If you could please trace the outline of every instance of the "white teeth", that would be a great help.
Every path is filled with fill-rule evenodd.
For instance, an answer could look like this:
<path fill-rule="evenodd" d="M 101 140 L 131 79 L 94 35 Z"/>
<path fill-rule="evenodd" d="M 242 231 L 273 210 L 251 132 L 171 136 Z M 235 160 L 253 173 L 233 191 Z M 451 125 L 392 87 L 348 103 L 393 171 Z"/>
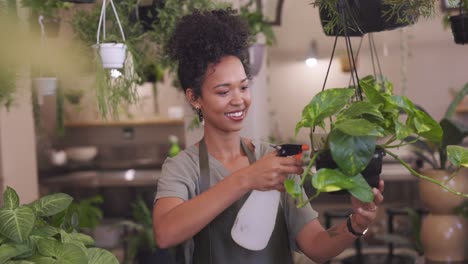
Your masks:
<path fill-rule="evenodd" d="M 230 113 L 225 114 L 230 117 L 241 117 L 243 113 L 242 111 L 238 112 Z"/>

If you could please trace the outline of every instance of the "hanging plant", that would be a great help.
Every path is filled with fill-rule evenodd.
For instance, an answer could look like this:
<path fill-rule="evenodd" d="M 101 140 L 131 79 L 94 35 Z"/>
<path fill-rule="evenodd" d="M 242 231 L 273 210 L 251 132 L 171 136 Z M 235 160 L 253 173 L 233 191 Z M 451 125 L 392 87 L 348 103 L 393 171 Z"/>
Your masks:
<path fill-rule="evenodd" d="M 458 44 L 464 45 L 464 44 L 468 43 L 468 0 L 459 0 L 459 14 L 457 15 L 450 16 L 449 19 L 455 43 Z"/>
<path fill-rule="evenodd" d="M 12 104 L 14 100 L 14 96 L 16 89 L 16 76 L 15 72 L 4 65 L 0 63 L 0 105 L 8 110 Z"/>
<path fill-rule="evenodd" d="M 314 6 L 319 8 L 319 12 L 323 28 L 326 35 L 333 36 L 337 35 L 344 36 L 344 28 L 346 27 L 350 36 L 360 36 L 366 33 L 384 31 L 406 26 L 415 23 L 419 17 L 431 17 L 434 13 L 436 0 L 416 0 L 412 1 L 400 0 L 355 0 L 351 1 L 341 0 L 318 0 L 313 2 Z"/>

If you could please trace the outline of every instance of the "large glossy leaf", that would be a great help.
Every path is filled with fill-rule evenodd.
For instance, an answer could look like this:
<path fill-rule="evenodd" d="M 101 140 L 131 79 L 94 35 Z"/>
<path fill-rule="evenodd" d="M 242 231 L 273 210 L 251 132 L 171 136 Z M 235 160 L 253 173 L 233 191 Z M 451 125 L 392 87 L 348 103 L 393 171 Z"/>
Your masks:
<path fill-rule="evenodd" d="M 350 195 L 352 195 L 361 201 L 367 203 L 371 202 L 374 200 L 374 196 L 372 190 L 370 186 L 361 174 L 360 173 L 353 177 L 352 178 L 355 183 L 355 186 L 347 190 L 352 194 Z"/>
<path fill-rule="evenodd" d="M 333 130 L 330 134 L 330 148 L 333 159 L 341 170 L 347 175 L 353 176 L 364 170 L 367 165 L 368 165 L 374 154 L 376 145 L 376 141 L 375 137 L 365 136 L 350 136 L 338 130 Z"/>
<path fill-rule="evenodd" d="M 408 98 L 404 96 L 394 95 L 388 98 L 387 97 L 387 102 L 390 102 L 406 112 L 408 115 L 412 115 L 417 108 L 415 106 Z"/>
<path fill-rule="evenodd" d="M 38 256 L 40 255 L 29 258 L 28 260 L 36 264 L 59 264 L 59 262 L 55 259 L 51 257 L 41 256 Z"/>
<path fill-rule="evenodd" d="M 89 248 L 88 251 L 89 264 L 117 264 L 119 263 L 116 257 L 111 253 L 110 252 L 103 249 L 97 248 Z"/>
<path fill-rule="evenodd" d="M 322 192 L 327 192 L 338 191 L 343 189 L 347 189 L 355 187 L 355 183 L 352 178 L 344 174 L 338 169 L 333 169 L 323 168 L 318 170 L 312 178 L 312 184 L 317 191 Z"/>
<path fill-rule="evenodd" d="M 0 246 L 0 263 L 4 263 L 9 260 L 30 250 L 27 246 L 19 244 L 4 244 Z"/>
<path fill-rule="evenodd" d="M 88 263 L 88 259 L 85 251 L 84 251 L 78 246 L 72 243 L 61 243 L 58 241 L 53 241 L 44 239 L 39 241 L 37 245 L 39 251 L 41 255 L 48 257 L 52 257 L 57 259 L 57 263 L 61 263 L 86 264 Z"/>
<path fill-rule="evenodd" d="M 365 115 L 368 115 L 373 117 L 377 119 L 377 120 L 381 120 L 384 118 L 378 108 L 378 105 L 374 105 L 368 102 L 360 101 L 352 104 L 349 108 L 344 111 L 341 117 L 342 118 L 352 118 L 361 117 Z"/>
<path fill-rule="evenodd" d="M 3 206 L 2 208 L 10 209 L 14 209 L 18 207 L 19 205 L 19 198 L 15 190 L 7 186 L 7 187 L 3 194 Z"/>
<path fill-rule="evenodd" d="M 414 125 L 416 129 L 418 134 L 432 142 L 436 144 L 438 144 L 442 142 L 442 138 L 443 132 L 441 127 L 439 123 L 426 113 L 420 110 L 416 109 L 415 112 L 414 121 Z"/>
<path fill-rule="evenodd" d="M 367 99 L 371 104 L 376 105 L 383 104 L 385 103 L 385 99 L 383 95 L 375 88 L 375 80 L 371 79 L 361 79 L 360 84 L 361 87 L 365 94 Z"/>
<path fill-rule="evenodd" d="M 51 226 L 42 226 L 36 228 L 31 232 L 31 236 L 47 237 L 51 237 L 54 236 L 59 233 L 59 229 Z"/>
<path fill-rule="evenodd" d="M 302 191 L 301 186 L 292 179 L 286 179 L 284 182 L 285 189 L 290 196 L 295 199 L 299 198 L 302 194 Z"/>
<path fill-rule="evenodd" d="M 20 243 L 26 240 L 30 234 L 33 228 L 35 221 L 35 216 L 33 212 L 29 207 L 25 206 L 21 206 L 15 209 L 0 209 L 0 233 L 6 237 L 18 243 Z"/>
<path fill-rule="evenodd" d="M 37 264 L 37 263 L 25 260 L 11 260 L 9 261 L 8 261 L 4 264 Z"/>
<path fill-rule="evenodd" d="M 403 140 L 407 138 L 412 135 L 415 131 L 413 128 L 413 126 L 409 125 L 402 124 L 399 120 L 395 120 L 394 122 L 395 126 L 394 125 L 395 131 L 395 135 L 398 140 Z"/>
<path fill-rule="evenodd" d="M 384 137 L 384 130 L 379 126 L 368 121 L 364 119 L 345 119 L 341 121 L 336 123 L 335 124 L 335 128 L 346 134 L 353 136 L 367 136 Z"/>
<path fill-rule="evenodd" d="M 296 127 L 296 134 L 301 127 L 313 127 L 323 123 L 323 120 L 339 112 L 349 101 L 354 94 L 354 89 L 350 88 L 335 88 L 333 89 L 328 89 L 320 92 L 312 98 L 310 102 L 304 109 L 302 113 L 302 119 Z"/>
<path fill-rule="evenodd" d="M 450 162 L 457 167 L 463 166 L 464 167 L 468 167 L 468 149 L 460 146 L 450 145 L 451 146 L 447 146 L 447 155 Z"/>
<path fill-rule="evenodd" d="M 63 193 L 58 193 L 54 194 L 48 195 L 37 200 L 30 204 L 30 205 L 35 211 L 38 216 L 49 216 L 54 215 L 64 210 L 69 206 L 73 199 L 71 196 Z"/>

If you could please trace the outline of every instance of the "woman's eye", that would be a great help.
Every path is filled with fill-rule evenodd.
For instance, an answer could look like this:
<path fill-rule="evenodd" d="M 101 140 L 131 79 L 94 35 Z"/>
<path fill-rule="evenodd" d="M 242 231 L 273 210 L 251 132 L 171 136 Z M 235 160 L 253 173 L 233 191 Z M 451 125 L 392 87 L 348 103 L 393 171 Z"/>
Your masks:
<path fill-rule="evenodd" d="M 227 91 L 220 91 L 218 92 L 217 93 L 217 94 L 222 96 L 227 94 L 229 92 Z"/>
<path fill-rule="evenodd" d="M 246 90 L 250 87 L 246 86 L 241 87 L 242 90 Z"/>

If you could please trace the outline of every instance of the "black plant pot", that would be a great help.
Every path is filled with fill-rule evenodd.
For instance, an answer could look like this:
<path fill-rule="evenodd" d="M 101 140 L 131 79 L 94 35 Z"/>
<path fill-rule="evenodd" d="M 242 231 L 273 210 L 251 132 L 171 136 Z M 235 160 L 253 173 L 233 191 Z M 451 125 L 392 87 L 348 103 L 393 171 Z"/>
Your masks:
<path fill-rule="evenodd" d="M 409 19 L 408 23 L 398 23 L 395 15 L 390 19 L 381 15 L 391 8 L 389 5 L 383 4 L 384 0 L 350 0 L 344 2 L 344 9 L 345 19 L 349 25 L 348 32 L 348 36 L 361 36 L 366 33 L 384 31 L 406 26 L 412 24 L 416 21 L 417 18 Z M 320 11 L 320 15 L 322 26 L 324 26 L 331 18 L 335 14 L 331 14 L 326 10 L 322 8 Z M 325 32 L 326 35 L 331 36 L 345 36 L 344 28 L 343 30 L 341 25 L 336 25 L 331 32 Z M 400 9 L 400 13 L 404 12 Z"/>
<path fill-rule="evenodd" d="M 371 160 L 368 165 L 361 173 L 365 179 L 371 187 L 378 187 L 380 179 L 380 175 L 382 170 L 382 165 L 383 157 L 385 154 L 384 150 L 380 148 L 377 148 L 372 159 Z M 316 170 L 323 168 L 328 168 L 333 169 L 338 168 L 338 166 L 333 159 L 330 151 L 326 151 L 318 156 L 315 162 Z M 342 191 L 330 192 L 332 194 L 347 194 L 347 190 L 340 190 Z"/>
<path fill-rule="evenodd" d="M 464 45 L 464 44 L 468 43 L 468 15 L 466 14 L 460 14 L 462 15 L 451 16 L 450 19 L 452 31 L 454 38 L 455 43 L 458 44 Z"/>

